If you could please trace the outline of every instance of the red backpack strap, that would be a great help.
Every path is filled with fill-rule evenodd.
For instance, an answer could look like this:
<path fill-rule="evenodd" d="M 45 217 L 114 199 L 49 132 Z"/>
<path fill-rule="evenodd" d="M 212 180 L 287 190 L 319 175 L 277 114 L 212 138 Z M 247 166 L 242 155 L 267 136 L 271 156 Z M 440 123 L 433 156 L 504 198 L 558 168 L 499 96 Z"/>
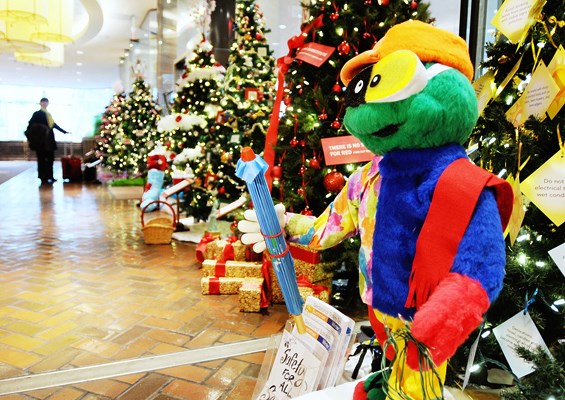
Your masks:
<path fill-rule="evenodd" d="M 451 163 L 441 175 L 435 188 L 429 210 L 416 243 L 416 250 L 409 282 L 409 291 L 405 306 L 418 308 L 425 302 L 442 279 L 449 273 L 457 252 L 459 244 L 469 224 L 479 197 L 485 186 L 495 188 L 498 209 L 501 219 L 503 230 L 505 230 L 511 214 L 513 201 L 512 187 L 505 181 L 471 163 L 468 159 L 462 158 Z"/>

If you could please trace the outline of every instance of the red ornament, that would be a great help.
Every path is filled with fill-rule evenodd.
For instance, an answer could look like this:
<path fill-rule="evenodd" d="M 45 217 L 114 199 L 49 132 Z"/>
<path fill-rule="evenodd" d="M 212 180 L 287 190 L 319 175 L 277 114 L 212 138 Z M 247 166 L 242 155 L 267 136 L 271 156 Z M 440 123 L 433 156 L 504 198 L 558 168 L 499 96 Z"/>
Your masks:
<path fill-rule="evenodd" d="M 381 0 L 381 5 L 386 7 L 387 5 L 388 7 L 389 1 L 389 0 Z"/>
<path fill-rule="evenodd" d="M 326 113 L 321 113 L 323 114 L 318 115 L 318 119 L 324 121 L 322 120 L 326 120 L 328 117 Z"/>
<path fill-rule="evenodd" d="M 299 168 L 299 172 L 298 170 L 300 176 L 303 176 L 304 175 L 306 171 L 306 167 L 303 165 Z"/>
<path fill-rule="evenodd" d="M 271 171 L 271 175 L 273 179 L 281 179 L 282 175 L 282 168 L 280 165 L 276 165 L 275 167 L 274 165 Z"/>
<path fill-rule="evenodd" d="M 175 120 L 177 123 L 181 121 L 182 120 L 182 116 L 180 115 L 178 115 L 175 119 Z"/>
<path fill-rule="evenodd" d="M 314 157 L 310 160 L 309 165 L 310 167 L 314 169 L 318 169 L 322 168 L 320 166 L 319 160 L 315 157 Z"/>
<path fill-rule="evenodd" d="M 334 12 L 332 13 L 331 13 L 329 18 L 331 19 L 329 20 L 336 22 L 339 17 L 339 13 L 335 12 Z"/>
<path fill-rule="evenodd" d="M 298 190 L 297 188 L 297 194 L 300 194 L 298 195 L 303 196 L 305 194 L 305 190 L 303 188 L 299 188 Z"/>
<path fill-rule="evenodd" d="M 259 32 L 258 31 L 255 35 L 255 39 L 257 40 L 261 40 L 263 39 L 263 35 Z"/>
<path fill-rule="evenodd" d="M 418 3 L 415 1 L 411 1 L 410 6 L 411 10 L 417 10 L 418 6 Z"/>
<path fill-rule="evenodd" d="M 323 180 L 324 187 L 331 193 L 336 193 L 340 191 L 345 185 L 345 180 L 344 175 L 337 171 L 332 171 L 325 176 Z"/>
<path fill-rule="evenodd" d="M 332 128 L 336 129 L 336 130 L 341 128 L 341 124 L 337 119 L 333 121 L 330 125 Z"/>
<path fill-rule="evenodd" d="M 364 40 L 368 40 L 372 38 L 372 36 L 369 32 L 365 32 L 362 37 Z"/>
<path fill-rule="evenodd" d="M 365 0 L 364 3 L 364 5 L 368 6 L 372 5 L 372 0 Z"/>
<path fill-rule="evenodd" d="M 292 103 L 292 98 L 290 97 L 285 97 L 283 100 L 284 104 L 287 106 L 291 105 Z"/>
<path fill-rule="evenodd" d="M 351 49 L 351 48 L 350 44 L 346 41 L 345 40 L 340 44 L 339 44 L 337 48 L 339 56 L 340 55 L 347 55 L 350 53 Z"/>
<path fill-rule="evenodd" d="M 306 143 L 304 139 L 303 139 L 301 140 L 300 141 L 300 145 L 301 147 L 305 147 Z"/>
<path fill-rule="evenodd" d="M 312 216 L 313 214 L 312 210 L 307 206 L 305 209 L 300 212 L 301 215 Z"/>
<path fill-rule="evenodd" d="M 218 193 L 222 195 L 225 194 L 226 190 L 224 186 L 222 186 L 218 188 Z"/>
<path fill-rule="evenodd" d="M 292 148 L 296 147 L 299 143 L 299 142 L 296 138 L 295 136 L 294 138 L 290 140 L 290 144 Z"/>
<path fill-rule="evenodd" d="M 341 93 L 342 92 L 342 88 L 340 84 L 336 82 L 332 87 L 332 91 L 337 94 Z"/>

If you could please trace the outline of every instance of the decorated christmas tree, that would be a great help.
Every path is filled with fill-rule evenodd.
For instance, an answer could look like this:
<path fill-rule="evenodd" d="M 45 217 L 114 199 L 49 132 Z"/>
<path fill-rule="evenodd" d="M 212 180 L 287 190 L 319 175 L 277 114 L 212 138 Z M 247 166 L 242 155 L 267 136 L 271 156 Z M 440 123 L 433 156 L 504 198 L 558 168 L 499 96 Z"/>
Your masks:
<path fill-rule="evenodd" d="M 207 153 L 205 148 L 215 141 L 216 134 L 214 125 L 219 111 L 220 86 L 223 81 L 225 69 L 215 61 L 212 45 L 203 38 L 201 42 L 196 45 L 192 54 L 186 63 L 186 70 L 177 82 L 176 93 L 172 107 L 173 113 L 163 118 L 159 123 L 158 129 L 165 137 L 164 141 L 167 147 L 174 155 L 171 172 L 174 177 L 194 177 L 195 181 L 190 190 L 184 193 L 184 212 L 198 219 L 206 219 L 215 201 L 216 195 L 214 188 L 209 185 L 210 175 L 210 157 Z"/>
<path fill-rule="evenodd" d="M 308 2 L 305 9 L 308 15 L 301 32 L 288 41 L 289 54 L 279 60 L 279 84 L 272 122 L 268 133 L 264 159 L 269 163 L 268 178 L 272 179 L 272 198 L 285 204 L 288 211 L 310 215 L 319 215 L 329 204 L 345 184 L 345 178 L 366 162 L 351 163 L 350 158 L 342 160 L 344 164 L 335 165 L 327 163 L 322 148 L 322 138 L 351 137 L 341 124 L 344 113 L 344 87 L 339 78 L 341 67 L 355 55 L 369 49 L 394 25 L 410 19 L 429 21 L 428 4 L 413 1 L 393 0 L 369 0 L 353 2 L 344 0 L 337 0 L 330 3 L 323 1 Z M 344 242 L 335 251 L 327 252 L 327 259 L 334 258 L 340 268 L 335 281 L 345 282 L 343 288 L 335 288 L 332 303 L 337 306 L 347 307 L 350 300 L 358 295 L 355 285 L 358 268 L 357 264 L 359 244 L 357 237 Z M 284 113 L 280 121 L 275 121 L 279 108 L 284 109 Z"/>
<path fill-rule="evenodd" d="M 487 71 L 475 84 L 482 113 L 469 143 L 469 154 L 475 163 L 509 180 L 515 190 L 514 208 L 507 236 L 507 263 L 504 289 L 487 313 L 481 335 L 478 331 L 451 361 L 455 377 L 463 376 L 473 340 L 480 338 L 470 380 L 485 384 L 493 369 L 503 369 L 513 372 L 519 380 L 510 378 L 504 383 L 517 386 L 502 396 L 508 399 L 565 399 L 565 350 L 564 341 L 565 291 L 565 152 L 563 130 L 565 123 L 565 52 L 565 10 L 562 0 L 549 0 L 535 3 L 529 11 L 533 18 L 528 19 L 525 12 L 522 26 L 506 26 L 507 16 L 517 11 L 509 1 L 501 7 L 493 22 L 499 31 L 496 42 L 487 44 L 487 57 L 482 65 Z M 505 343 L 518 350 L 513 361 L 512 351 L 502 349 Z M 542 340 L 531 339 L 539 329 Z M 488 383 L 503 383 L 490 377 Z M 522 340 L 513 340 L 516 334 Z"/>
<path fill-rule="evenodd" d="M 116 153 L 121 155 L 116 158 L 111 168 L 115 170 L 125 171 L 131 174 L 137 174 L 142 173 L 146 170 L 147 158 L 148 154 L 163 137 L 157 131 L 157 125 L 160 115 L 160 109 L 155 103 L 152 97 L 150 87 L 145 81 L 141 71 L 138 71 L 128 98 L 125 103 L 124 112 L 122 119 L 122 125 L 123 137 L 117 137 L 115 143 Z M 137 68 L 140 68 L 138 63 Z"/>
<path fill-rule="evenodd" d="M 113 97 L 110 103 L 103 112 L 100 123 L 95 133 L 96 143 L 96 154 L 98 158 L 102 159 L 104 165 L 111 166 L 115 165 L 122 156 L 120 149 L 116 148 L 117 138 L 123 138 L 123 128 L 122 121 L 126 98 L 125 93 L 116 93 Z"/>

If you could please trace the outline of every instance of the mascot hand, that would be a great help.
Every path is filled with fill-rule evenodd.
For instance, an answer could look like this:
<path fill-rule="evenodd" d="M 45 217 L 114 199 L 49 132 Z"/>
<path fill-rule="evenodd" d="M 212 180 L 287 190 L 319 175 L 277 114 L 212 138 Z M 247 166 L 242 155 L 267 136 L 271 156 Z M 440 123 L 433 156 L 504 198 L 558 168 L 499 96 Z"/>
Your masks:
<path fill-rule="evenodd" d="M 256 213 L 254 210 L 246 210 L 244 213 L 244 220 L 239 221 L 238 226 L 239 230 L 244 233 L 241 238 L 242 243 L 248 245 L 253 244 L 253 252 L 260 253 L 266 249 L 266 245 L 258 223 Z M 274 206 L 275 208 L 281 229 L 283 229 L 286 223 L 285 218 L 285 206 L 280 203 Z"/>
<path fill-rule="evenodd" d="M 415 339 L 426 346 L 435 365 L 439 365 L 455 354 L 457 349 L 483 320 L 483 315 L 487 310 L 490 303 L 487 294 L 479 282 L 468 277 L 457 273 L 450 273 L 436 288 L 426 303 L 416 312 L 411 328 L 411 332 Z M 409 342 L 407 349 L 407 365 L 414 370 L 419 370 L 421 363 L 423 368 L 428 369 L 419 360 L 420 356 L 414 343 Z"/>

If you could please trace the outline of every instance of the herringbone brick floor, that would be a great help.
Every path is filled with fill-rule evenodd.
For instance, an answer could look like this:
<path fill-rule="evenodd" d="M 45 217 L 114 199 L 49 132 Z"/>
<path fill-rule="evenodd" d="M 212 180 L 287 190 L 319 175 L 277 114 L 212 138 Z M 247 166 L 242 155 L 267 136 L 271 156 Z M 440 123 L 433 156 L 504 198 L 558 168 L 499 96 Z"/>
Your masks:
<path fill-rule="evenodd" d="M 280 332 L 288 316 L 283 305 L 272 306 L 268 315 L 240 312 L 237 296 L 203 296 L 200 292 L 200 273 L 194 245 L 175 242 L 170 245 L 145 245 L 141 233 L 136 200 L 113 200 L 104 186 L 57 182 L 51 187 L 39 187 L 33 168 L 0 185 L 0 382 L 8 378 L 76 368 L 212 346 L 268 336 Z M 0 399 L 195 399 L 250 399 L 264 354 L 254 354 L 66 386 L 1 396 Z"/>

